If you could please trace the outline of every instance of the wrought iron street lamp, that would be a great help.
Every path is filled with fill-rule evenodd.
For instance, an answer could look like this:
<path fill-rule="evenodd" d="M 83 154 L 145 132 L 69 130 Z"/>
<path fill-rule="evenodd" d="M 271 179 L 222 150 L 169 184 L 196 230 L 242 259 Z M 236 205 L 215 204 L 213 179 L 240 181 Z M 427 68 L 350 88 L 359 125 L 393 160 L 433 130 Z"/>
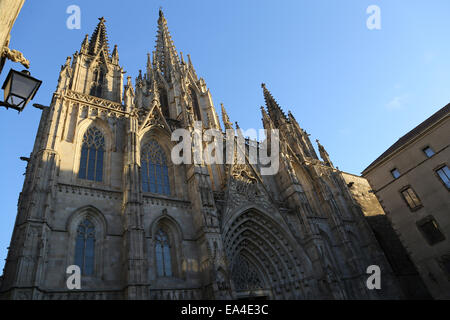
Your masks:
<path fill-rule="evenodd" d="M 33 99 L 42 82 L 42 81 L 34 78 L 30 76 L 30 72 L 26 70 L 19 72 L 15 70 L 11 69 L 8 74 L 2 88 L 4 91 L 4 102 L 0 102 L 0 106 L 4 106 L 7 108 L 11 108 L 19 111 L 20 112 L 23 110 L 28 102 Z"/>

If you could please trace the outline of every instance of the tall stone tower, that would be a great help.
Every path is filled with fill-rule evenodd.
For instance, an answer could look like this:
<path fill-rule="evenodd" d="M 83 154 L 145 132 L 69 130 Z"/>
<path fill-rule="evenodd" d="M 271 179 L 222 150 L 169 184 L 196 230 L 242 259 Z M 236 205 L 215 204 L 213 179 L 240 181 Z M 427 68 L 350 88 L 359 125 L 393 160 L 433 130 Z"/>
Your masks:
<path fill-rule="evenodd" d="M 166 19 L 160 10 L 155 51 L 147 55 L 146 73 L 139 72 L 134 87 L 129 76 L 124 86 L 117 45 L 110 54 L 104 18 L 100 20 L 91 38 L 87 34 L 79 50 L 62 65 L 58 84 L 49 108 L 44 109 L 27 169 L 23 190 L 19 198 L 17 218 L 4 271 L 4 278 L 0 293 L 5 299 L 227 299 L 255 297 L 273 299 L 322 299 L 393 298 L 401 296 L 386 260 L 348 189 L 339 170 L 334 167 L 324 147 L 319 144 L 320 161 L 307 135 L 290 112 L 287 117 L 266 87 L 262 86 L 267 108 L 261 108 L 264 128 L 280 130 L 280 169 L 275 175 L 262 175 L 260 163 L 252 164 L 246 157 L 244 163 L 210 164 L 203 158 L 193 163 L 174 164 L 170 155 L 177 142 L 170 140 L 175 129 L 186 129 L 193 138 L 200 123 L 203 129 L 222 129 L 210 92 L 203 78 L 197 76 L 189 55 L 187 61 L 176 50 L 168 30 Z M 366 267 L 377 264 L 382 270 L 382 289 L 371 291 L 366 286 Z M 67 287 L 67 266 L 77 265 L 81 272 L 81 288 L 72 290 Z M 222 104 L 223 124 L 236 141 L 241 135 L 238 124 L 234 128 Z M 255 141 L 245 140 L 244 148 L 257 145 Z"/>

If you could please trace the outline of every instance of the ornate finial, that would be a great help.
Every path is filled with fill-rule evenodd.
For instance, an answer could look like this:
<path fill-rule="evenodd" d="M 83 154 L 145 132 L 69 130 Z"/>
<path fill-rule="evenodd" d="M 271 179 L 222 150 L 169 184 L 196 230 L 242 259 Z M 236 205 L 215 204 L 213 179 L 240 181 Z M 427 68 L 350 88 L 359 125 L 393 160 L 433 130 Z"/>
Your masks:
<path fill-rule="evenodd" d="M 265 83 L 262 83 L 261 86 L 262 88 L 266 88 L 266 87 Z"/>
<path fill-rule="evenodd" d="M 102 23 L 106 22 L 105 18 L 104 17 L 101 17 L 97 19 Z"/>
<path fill-rule="evenodd" d="M 162 6 L 160 6 L 159 9 L 159 17 L 163 17 L 164 15 L 163 16 Z"/>

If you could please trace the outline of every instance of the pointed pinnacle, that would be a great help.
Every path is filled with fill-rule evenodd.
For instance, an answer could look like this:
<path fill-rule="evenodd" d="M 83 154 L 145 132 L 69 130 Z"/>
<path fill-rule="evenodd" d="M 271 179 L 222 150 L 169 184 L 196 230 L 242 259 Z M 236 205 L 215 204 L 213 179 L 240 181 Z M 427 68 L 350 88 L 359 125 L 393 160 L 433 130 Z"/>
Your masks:
<path fill-rule="evenodd" d="M 260 107 L 263 118 L 264 119 L 268 119 L 269 117 L 267 113 L 265 108 L 262 106 Z"/>
<path fill-rule="evenodd" d="M 156 53 L 154 56 L 154 61 L 156 65 L 158 65 L 161 71 L 168 81 L 170 79 L 170 71 L 180 66 L 179 57 L 174 45 L 169 31 L 167 26 L 167 22 L 160 8 L 158 23 L 158 28 L 156 42 Z"/>
<path fill-rule="evenodd" d="M 272 119 L 276 124 L 281 119 L 288 121 L 287 117 L 286 116 L 281 108 L 270 92 L 266 87 L 265 83 L 262 83 L 261 86 L 263 89 L 263 93 L 269 114 Z"/>
<path fill-rule="evenodd" d="M 84 40 L 83 41 L 83 45 L 86 44 L 90 43 L 89 42 L 89 34 L 86 34 Z"/>
<path fill-rule="evenodd" d="M 239 126 L 237 120 L 235 123 L 237 135 L 241 138 L 243 138 L 243 134 L 241 128 Z"/>
<path fill-rule="evenodd" d="M 223 104 L 224 103 L 221 103 L 222 119 L 226 130 L 227 129 L 233 129 L 232 124 L 227 113 Z"/>
<path fill-rule="evenodd" d="M 106 20 L 102 16 L 100 19 L 99 17 L 99 22 L 91 37 L 91 39 L 89 45 L 89 53 L 91 54 L 95 54 L 103 47 L 105 48 L 108 55 L 109 57 L 109 48 L 105 24 L 104 24 Z"/>
<path fill-rule="evenodd" d="M 182 64 L 186 64 L 185 63 L 183 55 L 183 52 L 180 51 L 180 56 Z"/>

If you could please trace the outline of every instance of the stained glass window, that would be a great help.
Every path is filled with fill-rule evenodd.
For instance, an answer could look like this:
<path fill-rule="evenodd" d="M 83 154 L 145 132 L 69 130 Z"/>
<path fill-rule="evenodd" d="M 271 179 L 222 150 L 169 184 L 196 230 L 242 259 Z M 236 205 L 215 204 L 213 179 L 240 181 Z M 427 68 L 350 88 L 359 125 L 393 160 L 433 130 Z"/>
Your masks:
<path fill-rule="evenodd" d="M 103 161 L 105 149 L 105 142 L 103 134 L 97 128 L 93 127 L 88 129 L 85 134 L 84 134 L 80 160 L 80 165 L 78 177 L 84 179 L 95 181 L 102 181 L 103 175 Z"/>
<path fill-rule="evenodd" d="M 162 277 L 164 276 L 168 277 L 172 276 L 171 258 L 170 251 L 170 244 L 169 239 L 167 235 L 164 231 L 160 229 L 156 235 L 156 263 L 158 276 Z"/>
<path fill-rule="evenodd" d="M 169 195 L 170 193 L 170 189 L 168 171 L 167 163 L 165 154 L 160 145 L 155 140 L 151 140 L 142 147 L 141 158 L 141 167 L 143 191 Z"/>
<path fill-rule="evenodd" d="M 78 227 L 77 232 L 75 251 L 75 265 L 79 266 L 82 274 L 87 275 L 92 275 L 94 272 L 94 258 L 95 236 L 95 228 L 91 221 L 84 219 Z"/>

